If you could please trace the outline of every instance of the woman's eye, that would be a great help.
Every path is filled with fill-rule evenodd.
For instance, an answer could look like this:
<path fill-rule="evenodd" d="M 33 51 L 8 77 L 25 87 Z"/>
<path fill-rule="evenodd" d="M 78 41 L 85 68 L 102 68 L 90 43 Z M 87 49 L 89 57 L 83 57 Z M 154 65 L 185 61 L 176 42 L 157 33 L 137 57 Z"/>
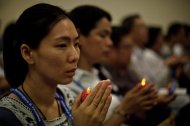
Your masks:
<path fill-rule="evenodd" d="M 98 35 L 102 38 L 105 38 L 107 36 L 104 34 L 100 34 Z"/>
<path fill-rule="evenodd" d="M 57 47 L 62 48 L 64 48 L 68 46 L 65 44 L 59 44 L 61 45 L 57 45 Z"/>
<path fill-rule="evenodd" d="M 79 43 L 75 43 L 75 47 L 79 47 Z"/>

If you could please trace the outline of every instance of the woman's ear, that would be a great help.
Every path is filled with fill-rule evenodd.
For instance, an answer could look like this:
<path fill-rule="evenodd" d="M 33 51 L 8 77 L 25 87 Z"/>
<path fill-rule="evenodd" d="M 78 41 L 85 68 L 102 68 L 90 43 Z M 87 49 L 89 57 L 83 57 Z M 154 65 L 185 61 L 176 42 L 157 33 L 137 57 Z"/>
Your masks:
<path fill-rule="evenodd" d="M 79 36 L 80 46 L 80 48 L 82 48 L 84 43 L 86 40 L 86 36 L 85 36 L 82 34 L 81 33 L 80 29 L 78 28 L 76 29 L 78 34 L 79 34 L 80 38 Z"/>
<path fill-rule="evenodd" d="M 79 28 L 76 29 L 78 34 L 80 35 L 80 33 L 81 33 Z"/>
<path fill-rule="evenodd" d="M 22 44 L 20 48 L 21 54 L 24 60 L 29 64 L 34 64 L 33 55 L 33 51 L 32 53 L 33 50 L 26 44 Z"/>
<path fill-rule="evenodd" d="M 79 38 L 80 44 L 80 48 L 82 49 L 83 48 L 87 48 L 89 44 L 89 37 L 82 34 L 80 34 L 80 40 Z"/>

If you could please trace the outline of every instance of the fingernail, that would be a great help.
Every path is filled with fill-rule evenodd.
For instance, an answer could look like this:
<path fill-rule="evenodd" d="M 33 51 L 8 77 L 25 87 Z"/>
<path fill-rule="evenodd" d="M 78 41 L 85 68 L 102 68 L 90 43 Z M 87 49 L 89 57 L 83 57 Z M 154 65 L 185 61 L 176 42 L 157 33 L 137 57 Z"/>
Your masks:
<path fill-rule="evenodd" d="M 101 80 L 98 84 L 101 86 L 103 82 Z"/>
<path fill-rule="evenodd" d="M 107 79 L 107 81 L 112 81 L 109 79 Z"/>
<path fill-rule="evenodd" d="M 107 79 L 106 82 L 110 85 L 111 84 L 111 80 L 109 79 Z"/>
<path fill-rule="evenodd" d="M 109 84 L 108 88 L 112 89 L 112 86 L 110 85 Z"/>

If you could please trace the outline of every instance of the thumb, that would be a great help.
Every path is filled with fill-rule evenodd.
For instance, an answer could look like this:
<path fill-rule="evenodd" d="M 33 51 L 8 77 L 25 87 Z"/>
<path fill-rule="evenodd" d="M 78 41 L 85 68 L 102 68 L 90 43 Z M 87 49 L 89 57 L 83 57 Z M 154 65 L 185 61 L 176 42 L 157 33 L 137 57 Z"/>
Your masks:
<path fill-rule="evenodd" d="M 81 94 L 83 93 L 80 93 L 76 98 L 73 105 L 72 110 L 75 110 L 80 106 L 81 102 Z"/>

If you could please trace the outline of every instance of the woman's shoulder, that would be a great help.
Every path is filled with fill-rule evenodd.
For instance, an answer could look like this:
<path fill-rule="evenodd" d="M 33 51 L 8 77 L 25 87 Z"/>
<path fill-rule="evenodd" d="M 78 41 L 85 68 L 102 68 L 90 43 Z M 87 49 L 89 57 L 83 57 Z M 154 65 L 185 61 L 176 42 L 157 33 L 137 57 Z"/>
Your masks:
<path fill-rule="evenodd" d="M 11 110 L 13 109 L 20 108 L 24 108 L 28 110 L 29 110 L 22 102 L 17 99 L 16 99 L 12 97 L 6 96 L 0 99 L 0 107 L 4 107 Z"/>
<path fill-rule="evenodd" d="M 18 126 L 23 125 L 21 123 L 15 115 L 11 110 L 4 107 L 0 107 L 0 125 L 5 126 L 11 125 Z"/>
<path fill-rule="evenodd" d="M 63 85 L 59 85 L 58 88 L 60 90 L 64 97 L 66 103 L 69 108 L 70 109 L 71 109 L 74 103 L 74 95 L 72 91 L 67 87 Z"/>
<path fill-rule="evenodd" d="M 33 125 L 37 124 L 35 122 L 35 120 L 31 112 L 27 106 L 26 106 L 20 101 L 16 99 L 12 98 L 8 96 L 6 96 L 0 99 L 0 107 L 1 111 L 3 111 L 9 118 L 10 113 L 11 113 L 23 124 L 28 124 Z"/>

